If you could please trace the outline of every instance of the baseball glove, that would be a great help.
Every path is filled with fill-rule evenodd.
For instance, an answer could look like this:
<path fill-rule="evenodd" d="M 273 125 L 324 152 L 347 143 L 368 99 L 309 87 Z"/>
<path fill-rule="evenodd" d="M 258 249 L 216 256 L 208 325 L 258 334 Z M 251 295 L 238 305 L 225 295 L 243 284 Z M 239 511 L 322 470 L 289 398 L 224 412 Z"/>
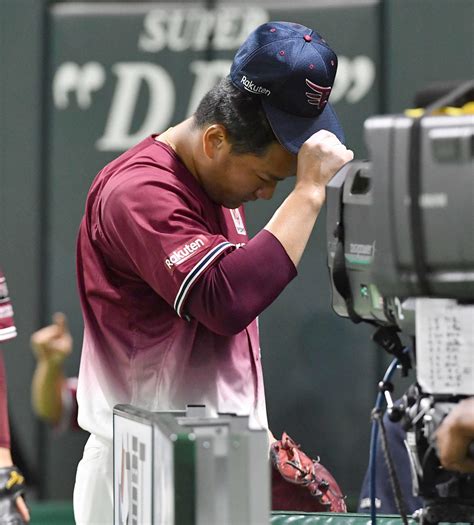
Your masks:
<path fill-rule="evenodd" d="M 347 512 L 345 499 L 339 486 L 327 469 L 317 460 L 310 459 L 287 434 L 283 432 L 281 440 L 272 443 L 270 454 L 273 466 L 272 471 L 272 510 L 278 510 L 316 512 Z"/>
<path fill-rule="evenodd" d="M 0 468 L 0 525 L 22 525 L 25 523 L 22 518 L 17 509 L 16 500 L 18 497 L 23 495 L 24 489 L 24 478 L 20 471 L 14 466 Z"/>

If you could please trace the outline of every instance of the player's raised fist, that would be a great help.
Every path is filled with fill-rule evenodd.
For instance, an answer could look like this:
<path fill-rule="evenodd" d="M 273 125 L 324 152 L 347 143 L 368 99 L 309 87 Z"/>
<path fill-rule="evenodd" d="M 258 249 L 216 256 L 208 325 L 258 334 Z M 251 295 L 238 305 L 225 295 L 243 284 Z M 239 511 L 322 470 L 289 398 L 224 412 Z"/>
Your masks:
<path fill-rule="evenodd" d="M 68 328 L 66 316 L 62 313 L 56 313 L 53 317 L 53 323 L 33 333 L 31 337 L 31 346 L 35 354 L 38 359 L 46 359 L 60 363 L 72 352 L 72 338 Z"/>
<path fill-rule="evenodd" d="M 338 138 L 332 133 L 326 130 L 320 130 L 309 138 L 302 146 L 298 154 L 297 183 L 310 184 L 323 189 L 333 176 L 348 162 L 352 160 L 354 156 L 353 152 L 340 142 Z"/>

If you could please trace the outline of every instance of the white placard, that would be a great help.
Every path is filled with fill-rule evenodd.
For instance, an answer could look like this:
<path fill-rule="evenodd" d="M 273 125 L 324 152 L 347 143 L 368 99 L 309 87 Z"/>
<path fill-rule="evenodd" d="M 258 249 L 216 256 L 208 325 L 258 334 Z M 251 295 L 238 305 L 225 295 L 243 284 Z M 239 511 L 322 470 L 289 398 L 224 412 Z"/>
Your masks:
<path fill-rule="evenodd" d="M 416 343 L 417 379 L 424 392 L 436 394 L 451 394 L 474 395 L 474 305 L 458 305 L 455 300 L 419 298 L 416 302 Z"/>
<path fill-rule="evenodd" d="M 152 525 L 152 426 L 114 414 L 114 525 Z"/>
<path fill-rule="evenodd" d="M 154 506 L 154 525 L 170 525 L 175 523 L 174 474 L 174 456 L 173 445 L 169 438 L 155 424 L 154 431 L 154 486 L 153 490 Z"/>

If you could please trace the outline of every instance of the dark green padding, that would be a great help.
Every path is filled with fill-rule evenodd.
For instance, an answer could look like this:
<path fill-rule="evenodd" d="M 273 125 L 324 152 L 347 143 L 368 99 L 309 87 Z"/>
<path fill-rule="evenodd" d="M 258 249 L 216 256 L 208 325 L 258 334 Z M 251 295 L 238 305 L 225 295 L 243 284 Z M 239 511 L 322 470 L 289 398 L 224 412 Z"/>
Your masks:
<path fill-rule="evenodd" d="M 311 513 L 289 512 L 272 512 L 270 523 L 272 525 L 370 525 L 370 516 L 366 514 L 357 514 Z M 72 502 L 64 501 L 66 502 L 56 501 L 57 502 L 34 503 L 30 504 L 31 520 L 30 525 L 74 525 Z M 399 516 L 377 516 L 377 525 L 401 525 L 402 522 Z M 409 520 L 409 525 L 415 525 L 414 520 Z"/>
<path fill-rule="evenodd" d="M 270 521 L 271 525 L 366 525 L 370 524 L 370 516 L 363 514 L 354 514 L 316 513 L 282 512 L 273 512 Z M 381 517 L 377 516 L 377 525 L 401 525 L 402 522 L 399 516 L 387 516 Z M 409 524 L 414 524 L 414 520 L 409 520 Z"/>
<path fill-rule="evenodd" d="M 72 501 L 53 501 L 55 502 L 30 503 L 29 505 L 31 518 L 30 525 L 74 525 L 73 508 Z"/>
<path fill-rule="evenodd" d="M 325 513 L 310 513 L 288 512 L 273 512 L 270 521 L 271 525 L 370 525 L 370 515 L 366 514 L 353 514 L 349 513 L 345 514 Z M 384 516 L 377 516 L 377 525 L 402 525 L 402 521 L 400 517 L 395 515 L 386 515 Z M 409 519 L 408 523 L 412 525 L 416 524 L 415 520 Z"/>

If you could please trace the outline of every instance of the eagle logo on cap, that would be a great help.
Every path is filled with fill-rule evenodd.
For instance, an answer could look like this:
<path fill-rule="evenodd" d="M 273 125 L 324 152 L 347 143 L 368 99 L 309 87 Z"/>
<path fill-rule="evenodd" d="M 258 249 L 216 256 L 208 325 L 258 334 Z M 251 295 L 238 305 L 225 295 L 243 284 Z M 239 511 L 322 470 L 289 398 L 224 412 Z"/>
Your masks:
<path fill-rule="evenodd" d="M 307 102 L 311 105 L 315 105 L 318 109 L 322 109 L 326 104 L 328 100 L 331 91 L 331 87 L 326 87 L 320 86 L 312 82 L 308 79 L 305 79 L 307 86 L 313 91 L 305 93 L 307 97 Z"/>

